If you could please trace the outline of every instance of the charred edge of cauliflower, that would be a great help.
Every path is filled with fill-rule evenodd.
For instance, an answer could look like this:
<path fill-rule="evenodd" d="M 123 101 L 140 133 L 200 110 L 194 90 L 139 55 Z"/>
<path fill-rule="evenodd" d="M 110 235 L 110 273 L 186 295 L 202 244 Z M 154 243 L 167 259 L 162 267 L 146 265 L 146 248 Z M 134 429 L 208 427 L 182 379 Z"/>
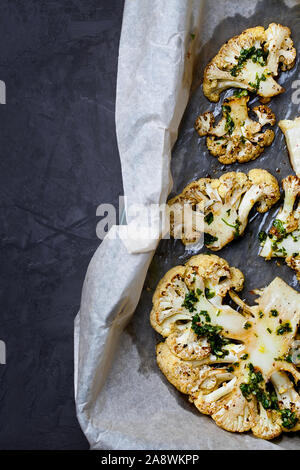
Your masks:
<path fill-rule="evenodd" d="M 219 427 L 231 432 L 243 432 L 251 430 L 255 436 L 264 439 L 272 439 L 278 436 L 284 431 L 297 431 L 300 427 L 300 397 L 294 383 L 300 379 L 300 373 L 290 359 L 290 352 L 294 345 L 300 318 L 299 298 L 300 294 L 278 278 L 265 288 L 260 290 L 256 306 L 247 306 L 250 315 L 246 318 L 226 305 L 222 304 L 222 300 L 230 285 L 237 290 L 242 289 L 243 279 L 242 273 L 234 268 L 230 268 L 227 262 L 216 256 L 199 255 L 190 259 L 186 265 L 173 268 L 161 281 L 154 296 L 154 306 L 151 316 L 152 326 L 166 337 L 166 341 L 159 344 L 156 349 L 158 366 L 169 382 L 181 392 L 187 395 L 201 413 L 210 415 Z M 199 286 L 212 285 L 216 286 L 221 284 L 225 275 L 226 290 L 222 289 L 222 297 L 211 305 L 219 309 L 217 317 L 209 305 L 209 296 L 205 301 L 194 298 Z M 223 349 L 228 353 L 221 355 L 215 354 L 216 335 L 212 342 L 212 330 L 224 315 L 223 326 L 227 328 L 227 337 L 219 329 L 219 336 L 228 342 Z M 165 297 L 171 281 L 176 275 L 176 270 L 187 288 L 185 302 L 179 301 L 180 291 L 177 280 L 172 286 L 173 301 L 167 305 Z M 174 341 L 177 331 L 182 347 L 174 348 Z M 160 308 L 159 299 L 164 310 L 163 315 L 157 312 Z M 187 312 L 183 323 L 182 306 Z M 236 340 L 240 338 L 239 342 L 231 342 L 232 332 Z M 206 352 L 199 354 L 205 342 Z M 209 324 L 210 328 L 205 330 L 205 324 Z M 192 328 L 194 337 L 189 337 Z M 167 330 L 163 325 L 168 322 Z M 242 323 L 237 326 L 242 318 Z"/>
<path fill-rule="evenodd" d="M 300 203 L 299 199 L 300 193 L 300 178 L 297 176 L 289 176 L 282 181 L 284 193 L 284 202 L 268 234 L 262 231 L 259 235 L 262 248 L 259 255 L 268 260 L 273 257 L 278 258 L 285 258 L 286 263 L 295 270 L 298 281 L 300 281 Z"/>
<path fill-rule="evenodd" d="M 227 88 L 234 87 L 245 89 L 256 93 L 265 99 L 269 99 L 274 96 L 283 92 L 284 90 L 274 79 L 278 74 L 279 65 L 282 71 L 290 70 L 295 64 L 296 58 L 296 50 L 292 41 L 290 29 L 279 24 L 271 23 L 266 31 L 260 26 L 248 29 L 231 39 L 223 45 L 218 53 L 207 66 L 204 73 L 203 90 L 205 95 L 210 101 L 217 102 L 220 97 L 220 93 Z"/>
<path fill-rule="evenodd" d="M 258 212 L 265 212 L 280 199 L 280 191 L 276 178 L 263 169 L 252 169 L 248 175 L 241 172 L 229 172 L 216 179 L 202 178 L 189 184 L 182 193 L 169 201 L 170 227 L 170 233 L 172 237 L 181 239 L 185 245 L 196 243 L 201 237 L 204 231 L 204 242 L 211 250 L 219 250 L 234 239 L 243 234 L 248 222 L 248 216 L 255 203 Z"/>
<path fill-rule="evenodd" d="M 225 100 L 222 108 L 223 112 L 223 116 L 217 125 L 214 128 L 214 116 L 211 112 L 207 112 L 197 118 L 194 126 L 200 137 L 208 135 L 206 142 L 208 149 L 213 156 L 217 157 L 220 162 L 224 164 L 231 164 L 237 161 L 243 163 L 258 158 L 264 150 L 265 147 L 271 145 L 274 139 L 275 134 L 272 130 L 268 129 L 262 132 L 262 127 L 268 124 L 274 125 L 276 121 L 275 116 L 271 109 L 263 105 L 257 106 L 253 110 L 259 121 L 254 121 L 249 118 L 247 104 L 249 100 L 249 96 L 243 96 L 239 97 L 234 97 Z"/>

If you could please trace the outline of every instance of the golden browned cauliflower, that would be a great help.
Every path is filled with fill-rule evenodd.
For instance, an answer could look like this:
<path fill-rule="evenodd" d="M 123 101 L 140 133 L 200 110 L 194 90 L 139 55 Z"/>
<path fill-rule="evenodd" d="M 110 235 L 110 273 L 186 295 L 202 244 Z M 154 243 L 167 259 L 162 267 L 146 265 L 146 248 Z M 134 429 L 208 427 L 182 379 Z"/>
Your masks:
<path fill-rule="evenodd" d="M 195 128 L 200 136 L 208 135 L 206 142 L 208 149 L 213 156 L 217 157 L 220 162 L 224 164 L 231 164 L 237 161 L 243 163 L 258 158 L 264 150 L 265 147 L 271 145 L 274 139 L 275 134 L 272 130 L 268 129 L 263 132 L 261 128 L 267 124 L 274 125 L 276 121 L 275 116 L 271 109 L 264 105 L 256 106 L 253 110 L 257 117 L 258 121 L 251 120 L 248 114 L 248 109 L 247 104 L 250 99 L 245 93 L 240 96 L 236 96 L 225 100 L 222 108 L 223 112 L 223 117 L 215 127 L 214 124 L 214 116 L 212 112 L 207 112 L 197 118 L 195 124 Z"/>
<path fill-rule="evenodd" d="M 295 385 L 300 378 L 297 367 L 293 362 L 297 356 L 294 352 L 296 343 L 295 339 L 300 319 L 300 295 L 278 277 L 269 286 L 256 292 L 258 297 L 256 306 L 247 306 L 236 293 L 242 289 L 244 280 L 243 275 L 238 269 L 230 267 L 226 261 L 214 255 L 201 255 L 193 256 L 184 266 L 178 266 L 170 270 L 159 283 L 153 298 L 153 307 L 150 317 L 152 327 L 166 339 L 156 347 L 157 361 L 160 369 L 171 383 L 181 392 L 188 395 L 190 400 L 201 412 L 212 416 L 217 425 L 228 431 L 237 432 L 252 431 L 255 436 L 264 439 L 271 439 L 280 435 L 283 431 L 295 431 L 300 429 L 300 397 Z M 240 309 L 236 310 L 223 301 L 228 292 Z"/>
<path fill-rule="evenodd" d="M 294 120 L 281 120 L 278 124 L 285 136 L 290 158 L 291 164 L 296 175 L 300 177 L 300 116 Z"/>
<path fill-rule="evenodd" d="M 278 74 L 279 67 L 284 71 L 291 69 L 295 65 L 296 53 L 291 36 L 290 29 L 279 24 L 272 23 L 266 30 L 260 26 L 248 29 L 224 44 L 218 53 L 207 66 L 204 73 L 203 91 L 205 95 L 210 101 L 217 102 L 220 97 L 220 93 L 224 90 L 233 87 L 245 89 L 255 92 L 266 100 L 283 92 L 284 88 L 279 85 L 274 79 Z"/>
<path fill-rule="evenodd" d="M 280 193 L 277 181 L 270 173 L 262 169 L 252 169 L 248 175 L 241 172 L 230 172 L 223 175 L 218 179 L 202 178 L 189 184 L 182 193 L 169 201 L 170 223 L 170 233 L 172 237 L 181 239 L 185 245 L 195 244 L 199 241 L 204 233 L 204 242 L 211 250 L 219 250 L 234 239 L 243 234 L 247 225 L 249 212 L 255 204 L 258 211 L 262 213 L 266 211 L 280 199 Z"/>
<path fill-rule="evenodd" d="M 268 260 L 272 258 L 285 258 L 286 263 L 294 270 L 300 283 L 300 202 L 298 199 L 300 195 L 300 178 L 297 176 L 289 176 L 282 181 L 283 190 L 285 194 L 283 207 L 282 207 L 273 223 L 272 227 L 268 234 L 264 232 L 260 232 L 259 237 L 261 242 L 262 248 L 259 255 Z"/>

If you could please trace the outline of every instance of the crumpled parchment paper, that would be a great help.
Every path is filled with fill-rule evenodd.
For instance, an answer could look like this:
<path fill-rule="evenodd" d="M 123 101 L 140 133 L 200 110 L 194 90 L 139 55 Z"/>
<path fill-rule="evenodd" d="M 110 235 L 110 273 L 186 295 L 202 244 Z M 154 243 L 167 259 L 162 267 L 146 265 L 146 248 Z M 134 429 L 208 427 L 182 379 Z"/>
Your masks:
<path fill-rule="evenodd" d="M 300 51 L 300 2 L 293 0 L 183 0 L 126 0 L 120 46 L 118 77 L 116 122 L 125 194 L 127 198 L 127 223 L 133 228 L 139 224 L 138 216 L 129 212 L 130 205 L 140 203 L 147 209 L 153 204 L 165 202 L 173 183 L 173 194 L 177 193 L 192 180 L 209 175 L 217 177 L 226 171 L 246 171 L 257 167 L 266 169 L 281 179 L 292 172 L 282 133 L 277 128 L 275 142 L 258 160 L 242 165 L 232 165 L 225 168 L 207 152 L 204 139 L 199 139 L 193 128 L 195 116 L 210 109 L 217 113 L 221 111 L 221 100 L 217 106 L 205 100 L 199 83 L 205 66 L 226 40 L 246 28 L 275 21 L 291 26 L 296 46 Z M 200 414 L 193 405 L 166 380 L 157 367 L 155 357 L 155 344 L 161 339 L 151 328 L 149 321 L 153 293 L 158 282 L 165 272 L 173 266 L 184 263 L 194 253 L 185 249 L 179 240 L 162 240 L 154 254 L 158 243 L 156 237 L 136 239 L 126 236 L 120 227 L 114 227 L 96 252 L 89 266 L 83 288 L 81 307 L 75 322 L 75 393 L 78 419 L 93 449 L 294 449 L 300 446 L 299 436 L 286 435 L 271 442 L 256 439 L 250 434 L 231 434 L 217 427 L 209 417 Z M 298 284 L 291 270 L 284 266 L 279 267 L 273 262 L 267 263 L 258 256 L 257 232 L 270 224 L 276 208 L 269 215 L 254 214 L 244 237 L 217 253 L 244 271 L 246 278 L 244 298 L 253 304 L 253 297 L 248 292 L 254 288 L 261 287 L 279 275 L 297 289 Z M 287 92 L 271 101 L 271 106 L 279 119 L 292 118 L 299 114 L 298 105 L 292 103 L 292 83 L 299 78 L 299 60 L 293 70 L 279 77 Z M 134 311 L 135 315 L 126 327 Z"/>

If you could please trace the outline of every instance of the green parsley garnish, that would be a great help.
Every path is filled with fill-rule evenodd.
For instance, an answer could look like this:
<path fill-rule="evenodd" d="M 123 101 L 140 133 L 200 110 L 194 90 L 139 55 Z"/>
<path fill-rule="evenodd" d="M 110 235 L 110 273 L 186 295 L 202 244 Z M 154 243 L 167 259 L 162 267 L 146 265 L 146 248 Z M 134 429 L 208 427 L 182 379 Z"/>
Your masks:
<path fill-rule="evenodd" d="M 278 219 L 275 219 L 273 223 L 273 225 L 276 230 L 279 234 L 284 235 L 286 234 L 286 229 L 285 229 L 282 221 Z"/>
<path fill-rule="evenodd" d="M 256 80 L 253 84 L 253 82 L 249 82 L 249 85 L 257 91 L 259 90 L 260 84 L 262 81 L 266 81 L 266 77 L 265 74 L 262 74 L 260 77 L 258 73 L 256 75 Z"/>
<path fill-rule="evenodd" d="M 204 217 L 204 221 L 209 225 L 213 222 L 214 218 L 214 216 L 212 212 L 210 212 Z"/>
<path fill-rule="evenodd" d="M 290 324 L 290 322 L 285 322 L 287 323 L 283 323 L 280 327 L 277 328 L 276 333 L 278 335 L 282 335 L 286 333 L 292 332 L 292 328 Z"/>
<path fill-rule="evenodd" d="M 231 224 L 228 222 L 223 218 L 221 220 L 228 226 L 235 229 L 235 233 L 234 234 L 235 238 L 239 237 L 240 235 L 240 229 L 241 223 L 238 218 L 236 219 L 235 224 L 236 225 Z"/>
<path fill-rule="evenodd" d="M 219 240 L 218 239 L 218 238 L 207 233 L 204 233 L 204 242 L 206 245 L 210 245 Z"/>
<path fill-rule="evenodd" d="M 292 429 L 296 424 L 298 420 L 296 416 L 295 412 L 293 412 L 289 409 L 284 409 L 280 411 L 282 421 L 282 425 L 287 429 Z"/>
<path fill-rule="evenodd" d="M 249 356 L 248 352 L 247 354 L 246 352 L 245 354 L 241 356 L 242 361 L 243 360 L 246 360 Z"/>
<path fill-rule="evenodd" d="M 239 89 L 234 91 L 234 96 L 238 98 L 240 98 L 244 96 L 247 96 L 248 95 L 248 91 L 245 89 Z"/>
<path fill-rule="evenodd" d="M 188 292 L 190 293 L 186 294 L 183 304 L 182 302 L 182 307 L 183 307 L 187 308 L 190 312 L 194 312 L 196 309 L 194 306 L 195 303 L 198 302 L 198 298 L 193 290 Z"/>
<path fill-rule="evenodd" d="M 224 115 L 226 119 L 225 131 L 230 135 L 232 134 L 235 127 L 234 121 L 233 120 L 230 114 L 231 110 L 231 107 L 227 105 L 223 105 L 222 108 Z"/>
<path fill-rule="evenodd" d="M 209 289 L 210 288 L 205 288 L 205 295 L 207 299 L 211 299 L 211 298 L 215 297 L 215 292 Z"/>
<path fill-rule="evenodd" d="M 260 231 L 262 232 L 259 232 L 258 238 L 260 242 L 264 242 L 267 238 L 267 233 L 264 231 Z"/>
<path fill-rule="evenodd" d="M 237 77 L 240 72 L 243 68 L 246 62 L 250 59 L 255 63 L 259 63 L 261 66 L 265 66 L 266 62 L 269 52 L 264 50 L 263 48 L 257 48 L 254 46 L 251 47 L 247 49 L 243 48 L 240 53 L 237 64 L 230 70 L 230 72 L 232 76 Z"/>
<path fill-rule="evenodd" d="M 218 357 L 223 358 L 230 353 L 222 348 L 228 344 L 230 340 L 219 335 L 223 329 L 220 325 L 212 325 L 208 323 L 202 323 L 200 318 L 200 314 L 195 314 L 192 320 L 192 328 L 198 337 L 205 336 L 211 348 L 211 352 Z"/>
<path fill-rule="evenodd" d="M 249 363 L 248 365 L 249 371 L 248 379 L 247 383 L 240 384 L 240 388 L 244 397 L 250 402 L 253 394 L 265 409 L 278 409 L 278 402 L 276 394 L 274 390 L 268 391 L 263 389 L 260 385 L 264 380 L 262 375 L 260 371 L 255 371 L 253 364 Z"/>

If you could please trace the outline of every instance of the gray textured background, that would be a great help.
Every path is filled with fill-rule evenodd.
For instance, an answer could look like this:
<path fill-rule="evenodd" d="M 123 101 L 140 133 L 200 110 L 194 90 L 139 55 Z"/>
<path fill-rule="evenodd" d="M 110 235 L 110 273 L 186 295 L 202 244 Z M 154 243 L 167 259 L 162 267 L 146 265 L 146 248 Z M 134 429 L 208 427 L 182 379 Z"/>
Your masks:
<path fill-rule="evenodd" d="M 114 114 L 118 48 L 124 0 L 0 0 L 0 79 L 7 83 L 7 104 L 0 106 L 1 129 L 0 134 L 0 188 L 1 200 L 0 223 L 1 230 L 0 273 L 1 298 L 0 337 L 7 344 L 7 364 L 0 367 L 0 449 L 87 449 L 88 445 L 76 420 L 73 391 L 73 320 L 79 308 L 81 289 L 87 266 L 99 242 L 95 230 L 97 222 L 96 207 L 103 202 L 117 203 L 118 195 L 122 193 L 122 183 L 115 131 Z"/>

